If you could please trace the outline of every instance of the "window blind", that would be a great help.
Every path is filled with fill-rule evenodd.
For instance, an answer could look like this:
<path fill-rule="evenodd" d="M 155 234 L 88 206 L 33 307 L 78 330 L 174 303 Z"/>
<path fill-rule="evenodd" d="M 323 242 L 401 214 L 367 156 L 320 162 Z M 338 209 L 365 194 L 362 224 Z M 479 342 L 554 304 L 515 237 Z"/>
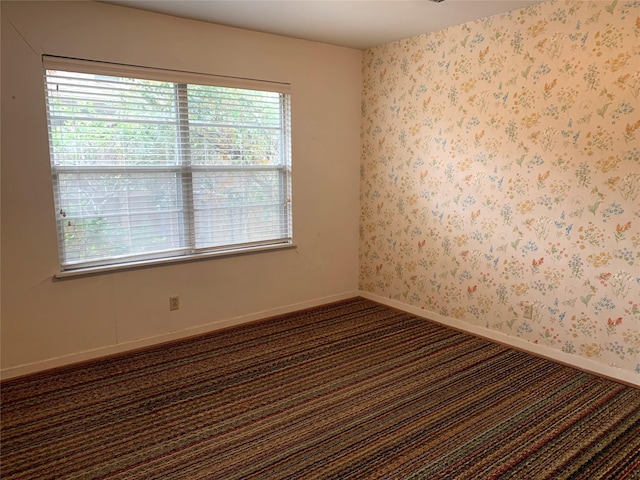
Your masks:
<path fill-rule="evenodd" d="M 291 195 L 290 96 L 287 85 L 190 73 L 45 57 L 44 61 L 49 139 L 61 266 L 64 270 L 245 248 L 292 242 Z"/>

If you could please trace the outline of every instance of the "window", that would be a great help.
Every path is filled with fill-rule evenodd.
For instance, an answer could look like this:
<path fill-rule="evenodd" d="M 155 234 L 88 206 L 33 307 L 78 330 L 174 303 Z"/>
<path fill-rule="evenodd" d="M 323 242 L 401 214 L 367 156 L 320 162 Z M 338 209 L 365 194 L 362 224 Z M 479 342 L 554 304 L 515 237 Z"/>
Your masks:
<path fill-rule="evenodd" d="M 63 271 L 75 269 L 291 244 L 290 96 L 287 85 L 272 83 L 48 57 L 44 57 L 49 138 L 61 266 Z"/>

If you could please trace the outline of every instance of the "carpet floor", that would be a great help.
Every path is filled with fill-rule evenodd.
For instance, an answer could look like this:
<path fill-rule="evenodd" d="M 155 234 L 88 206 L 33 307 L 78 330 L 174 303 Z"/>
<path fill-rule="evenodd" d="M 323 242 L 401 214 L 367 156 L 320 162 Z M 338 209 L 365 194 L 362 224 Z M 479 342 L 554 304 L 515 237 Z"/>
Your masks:
<path fill-rule="evenodd" d="M 0 475 L 2 479 L 371 479 L 640 479 L 640 390 L 607 380 L 429 322 L 361 298 L 357 298 L 164 345 L 2 382 L 1 452 Z"/>

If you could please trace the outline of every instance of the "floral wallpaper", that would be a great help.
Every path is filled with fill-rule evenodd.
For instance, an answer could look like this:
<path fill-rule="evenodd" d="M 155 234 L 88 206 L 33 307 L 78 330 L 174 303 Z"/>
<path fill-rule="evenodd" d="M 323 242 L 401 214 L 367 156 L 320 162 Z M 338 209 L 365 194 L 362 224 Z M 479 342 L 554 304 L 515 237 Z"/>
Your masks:
<path fill-rule="evenodd" d="M 640 0 L 613 0 L 609 1 L 559 0 L 366 50 L 363 54 L 360 289 L 433 312 L 640 374 Z M 532 306 L 531 318 L 525 318 L 525 306 Z"/>

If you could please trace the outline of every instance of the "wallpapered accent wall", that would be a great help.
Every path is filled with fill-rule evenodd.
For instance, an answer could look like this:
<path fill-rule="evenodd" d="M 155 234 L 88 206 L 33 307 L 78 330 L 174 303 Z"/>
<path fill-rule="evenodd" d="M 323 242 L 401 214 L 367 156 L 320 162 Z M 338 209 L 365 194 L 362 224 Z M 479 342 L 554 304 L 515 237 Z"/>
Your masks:
<path fill-rule="evenodd" d="M 363 56 L 360 289 L 417 307 L 640 374 L 640 1 L 618 0 L 607 1 L 559 0 L 366 50 Z M 533 305 L 533 318 L 524 318 L 523 301 Z"/>

